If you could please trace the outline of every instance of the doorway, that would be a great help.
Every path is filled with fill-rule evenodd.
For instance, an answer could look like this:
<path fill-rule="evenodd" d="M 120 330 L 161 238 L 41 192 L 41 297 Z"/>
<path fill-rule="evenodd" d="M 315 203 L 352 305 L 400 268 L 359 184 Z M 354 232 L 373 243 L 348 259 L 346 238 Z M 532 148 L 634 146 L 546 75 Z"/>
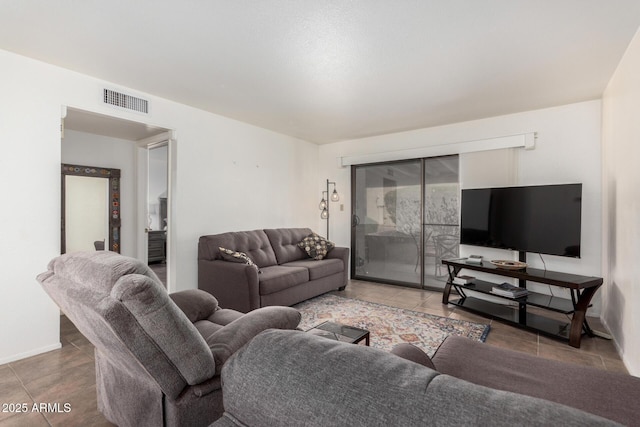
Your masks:
<path fill-rule="evenodd" d="M 120 252 L 120 170 L 82 165 L 63 164 L 61 168 L 62 179 L 61 184 L 61 254 L 78 251 L 105 250 Z"/>
<path fill-rule="evenodd" d="M 166 140 L 156 143 L 146 144 L 147 162 L 148 166 L 147 171 L 147 225 L 145 229 L 147 233 L 147 262 L 149 266 L 163 283 L 167 286 L 167 260 L 168 256 L 167 245 L 167 237 L 169 225 L 168 210 L 168 202 L 169 176 L 168 172 L 169 156 L 169 144 Z"/>
<path fill-rule="evenodd" d="M 457 257 L 459 249 L 459 159 L 456 155 L 365 165 L 352 166 L 352 261 L 352 278 L 421 288 L 442 289 L 446 281 L 446 271 L 441 267 L 440 259 Z"/>
<path fill-rule="evenodd" d="M 120 196 L 118 202 L 120 218 L 119 225 L 120 253 L 147 262 L 147 241 L 145 228 L 148 224 L 147 206 L 139 206 L 138 200 L 147 201 L 146 177 L 149 160 L 145 157 L 141 163 L 138 150 L 140 141 L 160 140 L 167 141 L 167 135 L 171 133 L 168 129 L 79 109 L 69 107 L 63 108 L 62 135 L 62 162 L 70 164 L 91 165 L 107 169 L 121 170 L 120 185 Z M 167 222 L 167 229 L 170 221 L 169 204 L 165 208 L 167 212 L 163 217 Z M 168 161 L 164 161 L 164 169 L 169 170 Z M 141 176 L 146 183 L 140 186 Z M 167 277 L 164 286 L 169 286 Z M 140 233 L 145 239 L 139 238 Z"/>

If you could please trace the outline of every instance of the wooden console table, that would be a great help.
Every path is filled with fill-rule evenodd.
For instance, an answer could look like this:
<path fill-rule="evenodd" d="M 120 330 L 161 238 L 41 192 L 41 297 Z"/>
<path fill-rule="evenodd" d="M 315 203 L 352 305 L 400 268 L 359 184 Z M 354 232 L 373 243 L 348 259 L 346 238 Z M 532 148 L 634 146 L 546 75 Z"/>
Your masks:
<path fill-rule="evenodd" d="M 583 332 L 591 336 L 594 335 L 586 320 L 586 311 L 594 294 L 603 282 L 603 278 L 578 275 L 530 268 L 515 270 L 500 268 L 484 260 L 481 264 L 466 263 L 465 259 L 442 260 L 448 269 L 448 278 L 443 295 L 443 304 L 452 304 L 467 310 L 524 328 L 534 330 L 555 338 L 567 340 L 571 346 L 579 348 Z M 570 289 L 571 300 L 529 291 L 527 296 L 515 299 L 501 296 L 491 293 L 491 288 L 498 283 L 475 279 L 468 284 L 460 285 L 452 282 L 462 269 L 484 272 L 498 276 L 518 279 L 520 287 L 526 288 L 527 281 L 545 284 Z M 473 291 L 483 294 L 488 294 L 496 298 L 502 298 L 513 302 L 512 306 L 493 302 L 467 295 L 468 291 Z M 536 307 L 553 312 L 560 313 L 572 318 L 569 322 L 544 316 L 544 311 L 540 310 L 536 313 L 528 312 L 527 307 Z M 460 298 L 451 300 L 450 296 L 453 287 Z"/>

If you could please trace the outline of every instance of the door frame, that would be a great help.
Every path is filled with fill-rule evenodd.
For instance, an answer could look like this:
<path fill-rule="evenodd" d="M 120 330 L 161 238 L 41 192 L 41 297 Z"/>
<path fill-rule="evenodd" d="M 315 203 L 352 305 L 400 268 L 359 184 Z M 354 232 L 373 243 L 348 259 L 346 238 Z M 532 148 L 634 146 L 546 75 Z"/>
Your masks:
<path fill-rule="evenodd" d="M 176 253 L 173 242 L 175 241 L 174 210 L 175 164 L 175 147 L 177 142 L 174 130 L 170 130 L 151 137 L 136 141 L 136 186 L 137 202 L 136 211 L 138 212 L 136 229 L 138 254 L 137 258 L 148 264 L 148 196 L 149 149 L 167 145 L 167 221 L 166 244 L 167 290 L 171 292 L 173 287 L 175 272 L 173 267 Z"/>

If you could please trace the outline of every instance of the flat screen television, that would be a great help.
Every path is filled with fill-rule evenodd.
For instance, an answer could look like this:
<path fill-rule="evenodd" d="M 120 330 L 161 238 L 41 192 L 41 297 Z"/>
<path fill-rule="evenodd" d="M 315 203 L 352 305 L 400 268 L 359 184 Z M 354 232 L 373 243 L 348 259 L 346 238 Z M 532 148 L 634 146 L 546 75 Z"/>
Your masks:
<path fill-rule="evenodd" d="M 461 244 L 505 249 L 580 258 L 582 184 L 562 184 L 560 185 L 549 185 L 472 189 L 463 189 L 461 196 Z"/>

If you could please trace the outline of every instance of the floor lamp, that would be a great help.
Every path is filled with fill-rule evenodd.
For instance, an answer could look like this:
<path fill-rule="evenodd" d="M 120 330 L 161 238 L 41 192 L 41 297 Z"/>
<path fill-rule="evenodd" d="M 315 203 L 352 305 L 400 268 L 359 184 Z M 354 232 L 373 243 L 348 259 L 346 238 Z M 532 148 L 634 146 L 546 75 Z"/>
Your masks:
<path fill-rule="evenodd" d="M 327 179 L 326 182 L 326 191 L 322 191 L 322 199 L 319 205 L 319 209 L 321 210 L 321 218 L 327 220 L 327 228 L 326 237 L 329 241 L 329 215 L 330 201 L 335 202 L 340 201 L 339 196 L 336 189 L 336 183 L 332 182 Z M 331 183 L 333 186 L 333 191 L 329 198 L 329 186 Z"/>

